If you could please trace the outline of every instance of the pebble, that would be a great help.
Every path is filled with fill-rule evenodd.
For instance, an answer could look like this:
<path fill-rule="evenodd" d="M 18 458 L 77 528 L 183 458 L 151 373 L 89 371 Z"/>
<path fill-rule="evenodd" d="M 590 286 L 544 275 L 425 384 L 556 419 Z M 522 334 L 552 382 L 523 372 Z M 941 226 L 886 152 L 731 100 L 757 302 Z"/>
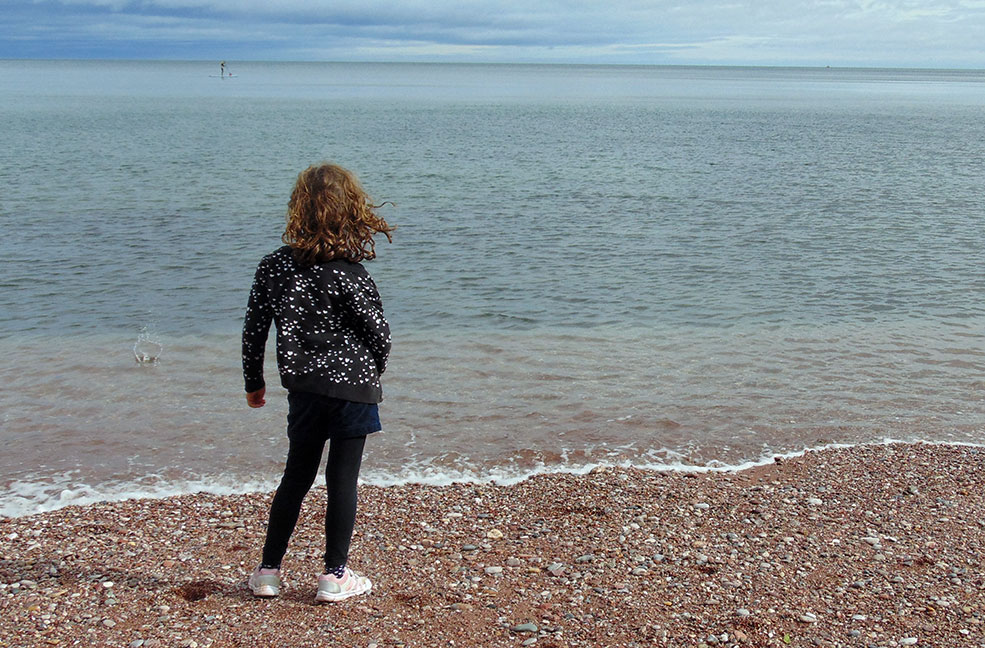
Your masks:
<path fill-rule="evenodd" d="M 106 618 L 102 620 L 102 625 L 109 628 L 115 627 L 117 625 L 115 621 L 109 618 Z"/>
<path fill-rule="evenodd" d="M 736 610 L 736 612 L 737 616 L 742 617 L 747 617 L 751 614 L 749 610 L 744 608 L 740 608 Z"/>
<path fill-rule="evenodd" d="M 522 563 L 519 559 L 511 557 L 507 559 L 506 564 L 508 566 L 513 567 L 517 567 L 522 565 Z"/>
<path fill-rule="evenodd" d="M 694 503 L 693 507 L 700 510 L 706 510 L 710 508 L 710 504 L 709 504 L 705 502 Z"/>
<path fill-rule="evenodd" d="M 512 627 L 511 630 L 512 632 L 523 633 L 534 633 L 538 632 L 538 627 L 536 624 L 528 622 L 529 623 L 523 623 Z"/>
<path fill-rule="evenodd" d="M 499 566 L 489 566 L 484 569 L 486 574 L 501 574 L 503 571 L 503 567 Z"/>
<path fill-rule="evenodd" d="M 102 581 L 102 586 L 107 589 L 114 587 L 114 582 L 112 581 Z"/>
<path fill-rule="evenodd" d="M 504 537 L 504 533 L 500 530 L 496 528 L 493 528 L 488 531 L 486 535 L 488 539 L 500 539 Z"/>
<path fill-rule="evenodd" d="M 806 623 L 814 623 L 817 621 L 817 617 L 811 613 L 805 613 L 799 617 L 799 621 Z"/>
<path fill-rule="evenodd" d="M 471 544 L 467 544 L 462 546 L 462 551 L 475 551 L 479 548 L 475 545 Z"/>
<path fill-rule="evenodd" d="M 807 503 L 812 506 L 819 506 L 823 505 L 823 500 L 822 500 L 818 498 L 808 498 Z"/>
<path fill-rule="evenodd" d="M 585 554 L 575 559 L 575 563 L 586 563 L 590 562 L 595 558 L 594 554 Z"/>
<path fill-rule="evenodd" d="M 547 567 L 547 571 L 554 576 L 560 576 L 565 570 L 565 566 L 560 563 L 553 563 Z"/>
<path fill-rule="evenodd" d="M 144 645 L 144 640 L 140 639 L 133 641 L 129 644 L 130 648 L 142 648 Z"/>
<path fill-rule="evenodd" d="M 533 644 L 537 643 L 537 639 L 536 637 L 532 637 L 527 639 L 522 642 L 522 645 L 527 646 L 533 645 Z"/>
<path fill-rule="evenodd" d="M 914 645 L 918 643 L 918 639 L 914 637 L 907 637 L 909 638 L 904 638 L 900 640 L 899 644 L 903 646 L 910 646 Z"/>

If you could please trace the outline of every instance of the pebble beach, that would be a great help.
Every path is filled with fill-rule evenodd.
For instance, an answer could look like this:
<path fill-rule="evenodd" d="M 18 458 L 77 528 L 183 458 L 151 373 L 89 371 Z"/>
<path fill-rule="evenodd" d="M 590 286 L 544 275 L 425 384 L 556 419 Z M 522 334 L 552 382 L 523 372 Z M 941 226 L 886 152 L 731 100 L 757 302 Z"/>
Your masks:
<path fill-rule="evenodd" d="M 255 600 L 244 581 L 258 560 L 271 493 L 225 496 L 198 494 L 70 507 L 25 517 L 0 519 L 0 647 L 65 646 L 181 647 L 284 646 L 752 646 L 985 646 L 985 448 L 926 444 L 886 444 L 819 450 L 738 472 L 659 472 L 625 468 L 597 468 L 588 474 L 544 474 L 511 485 L 363 486 L 349 565 L 375 581 L 370 595 L 326 606 L 313 603 L 322 546 L 323 487 L 310 492 L 283 567 L 286 585 L 279 599 Z"/>

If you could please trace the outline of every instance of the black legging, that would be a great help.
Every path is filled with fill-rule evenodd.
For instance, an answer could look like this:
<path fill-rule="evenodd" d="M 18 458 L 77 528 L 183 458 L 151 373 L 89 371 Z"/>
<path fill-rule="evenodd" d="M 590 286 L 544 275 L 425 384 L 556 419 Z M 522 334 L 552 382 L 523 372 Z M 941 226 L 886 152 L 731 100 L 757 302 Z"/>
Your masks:
<path fill-rule="evenodd" d="M 356 487 L 366 436 L 330 440 L 326 469 L 327 503 L 325 521 L 326 550 L 324 556 L 326 570 L 346 565 L 355 520 L 357 499 Z M 326 440 L 302 439 L 291 439 L 284 475 L 272 501 L 262 562 L 265 566 L 279 566 L 298 519 L 302 502 L 314 482 Z"/>

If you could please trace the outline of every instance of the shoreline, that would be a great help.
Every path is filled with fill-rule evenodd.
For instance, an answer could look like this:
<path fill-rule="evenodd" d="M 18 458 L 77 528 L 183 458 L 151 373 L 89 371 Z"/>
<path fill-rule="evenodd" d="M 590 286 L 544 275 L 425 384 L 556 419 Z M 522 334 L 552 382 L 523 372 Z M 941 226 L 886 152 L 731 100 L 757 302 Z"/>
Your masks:
<path fill-rule="evenodd" d="M 244 581 L 258 560 L 271 492 L 236 495 L 196 494 L 75 506 L 16 518 L 0 518 L 0 647 L 69 645 L 148 646 L 358 645 L 363 646 L 620 646 L 627 645 L 852 646 L 985 646 L 985 447 L 958 444 L 888 443 L 814 450 L 743 470 L 659 471 L 634 468 L 597 468 L 585 474 L 543 473 L 512 484 L 363 486 L 349 564 L 375 581 L 369 596 L 327 606 L 314 605 L 314 576 L 320 568 L 323 487 L 310 493 L 283 566 L 287 585 L 279 599 L 254 600 Z"/>
<path fill-rule="evenodd" d="M 716 462 L 711 464 L 667 463 L 598 462 L 575 466 L 559 465 L 543 465 L 514 473 L 481 478 L 470 475 L 425 476 L 415 475 L 400 479 L 375 475 L 370 470 L 367 477 L 360 476 L 359 485 L 385 488 L 418 485 L 429 487 L 442 487 L 458 484 L 512 486 L 535 477 L 558 474 L 581 476 L 598 469 L 625 469 L 677 474 L 692 473 L 698 474 L 737 473 L 753 470 L 779 460 L 794 460 L 808 453 L 890 445 L 921 445 L 954 447 L 985 448 L 985 444 L 963 441 L 905 440 L 885 436 L 881 441 L 843 442 L 832 442 L 798 450 L 764 455 L 762 459 L 744 461 L 735 465 Z M 155 500 L 194 495 L 241 496 L 272 492 L 280 478 L 278 472 L 263 483 L 257 479 L 244 489 L 238 489 L 232 486 L 218 486 L 204 477 L 150 486 L 133 484 L 105 491 L 66 484 L 65 490 L 72 494 L 58 498 L 52 496 L 46 501 L 32 504 L 37 508 L 29 511 L 31 504 L 8 505 L 7 512 L 0 512 L 0 521 L 54 512 L 71 506 L 82 507 L 140 499 Z M 13 496 L 28 502 L 24 496 Z"/>

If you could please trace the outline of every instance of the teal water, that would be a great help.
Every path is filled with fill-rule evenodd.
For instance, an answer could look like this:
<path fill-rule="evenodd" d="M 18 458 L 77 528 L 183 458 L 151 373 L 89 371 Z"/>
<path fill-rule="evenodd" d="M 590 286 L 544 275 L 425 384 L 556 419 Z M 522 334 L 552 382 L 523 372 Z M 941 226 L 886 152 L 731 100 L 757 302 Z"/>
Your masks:
<path fill-rule="evenodd" d="M 0 375 L 7 387 L 0 395 L 0 513 L 14 514 L 109 495 L 266 487 L 276 478 L 283 455 L 283 398 L 259 412 L 245 410 L 238 368 L 238 330 L 255 262 L 277 244 L 295 173 L 310 163 L 329 158 L 355 170 L 399 230 L 370 265 L 397 336 L 383 411 L 386 433 L 370 443 L 364 477 L 382 483 L 413 479 L 502 478 L 605 461 L 652 465 L 733 465 L 818 444 L 901 439 L 985 443 L 985 260 L 980 178 L 985 177 L 985 73 L 965 71 L 549 66 L 240 63 L 234 79 L 215 79 L 212 63 L 0 61 L 0 259 Z M 143 330 L 165 349 L 156 365 L 138 366 L 131 350 Z"/>

